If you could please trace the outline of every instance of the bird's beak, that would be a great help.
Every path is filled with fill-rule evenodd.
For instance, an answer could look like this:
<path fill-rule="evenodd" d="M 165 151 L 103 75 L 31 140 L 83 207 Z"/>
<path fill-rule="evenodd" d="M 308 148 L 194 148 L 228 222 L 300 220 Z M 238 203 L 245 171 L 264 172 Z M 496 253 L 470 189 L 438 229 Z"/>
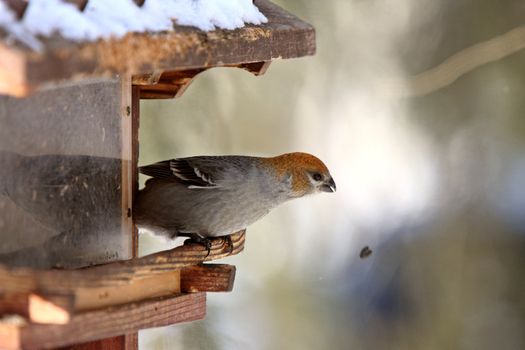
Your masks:
<path fill-rule="evenodd" d="M 336 185 L 333 179 L 331 178 L 327 181 L 322 185 L 321 184 L 320 190 L 324 192 L 330 192 L 328 193 L 335 192 L 336 192 Z"/>

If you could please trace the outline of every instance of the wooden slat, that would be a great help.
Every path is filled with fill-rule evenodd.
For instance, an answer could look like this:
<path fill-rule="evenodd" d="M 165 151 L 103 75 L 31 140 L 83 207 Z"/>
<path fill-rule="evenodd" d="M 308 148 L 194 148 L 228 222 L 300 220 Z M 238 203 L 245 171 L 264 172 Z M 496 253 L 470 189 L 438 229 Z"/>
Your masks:
<path fill-rule="evenodd" d="M 53 350 L 128 350 L 126 347 L 126 338 L 125 334 L 120 336 L 112 337 L 108 338 L 84 343 L 76 344 L 64 347 L 56 348 Z M 130 350 L 135 349 L 131 348 Z"/>
<path fill-rule="evenodd" d="M 159 274 L 155 274 L 149 277 L 130 281 L 128 285 L 97 287 L 80 287 L 59 295 L 45 295 L 33 293 L 28 294 L 20 293 L 0 296 L 0 314 L 17 314 L 25 317 L 33 323 L 60 324 L 66 324 L 77 312 L 99 309 L 105 307 L 125 304 L 155 297 L 175 295 L 181 292 L 228 292 L 232 290 L 235 277 L 235 266 L 224 264 L 204 264 Z"/>
<path fill-rule="evenodd" d="M 194 243 L 188 243 L 170 250 L 164 251 L 139 258 L 115 262 L 78 270 L 35 270 L 24 268 L 16 268 L 10 269 L 0 264 L 0 293 L 29 293 L 37 291 L 46 294 L 56 294 L 67 293 L 81 287 L 91 288 L 128 285 L 131 281 L 150 277 L 156 274 L 160 274 L 209 261 L 218 259 L 237 254 L 243 250 L 245 235 L 243 231 L 230 236 L 233 244 L 232 249 L 225 238 L 213 238 L 210 252 L 207 256 L 207 249 L 200 244 Z"/>
<path fill-rule="evenodd" d="M 234 265 L 220 264 L 205 264 L 186 268 L 181 271 L 181 290 L 184 292 L 228 292 L 232 291 L 235 277 L 236 269 Z"/>
<path fill-rule="evenodd" d="M 127 75 L 120 77 L 120 104 L 121 146 L 121 216 L 122 246 L 123 250 L 120 255 L 123 259 L 135 257 L 133 254 L 135 241 L 134 235 L 136 234 L 134 231 L 135 227 L 132 219 L 133 193 L 135 185 L 134 178 L 134 166 L 133 143 L 133 137 L 132 94 L 132 90 L 131 77 Z"/>
<path fill-rule="evenodd" d="M 5 294 L 0 294 L 0 315 L 5 314 L 16 314 L 25 317 L 29 316 L 29 294 L 23 293 L 22 294 L 16 293 L 7 293 Z"/>
<path fill-rule="evenodd" d="M 42 39 L 45 50 L 38 54 L 21 45 L 13 45 L 0 42 L 0 51 L 6 50 L 19 60 L 14 63 L 23 67 L 14 74 L 7 75 L 8 81 L 0 75 L 0 92 L 20 96 L 45 83 L 116 74 L 144 74 L 160 71 L 172 71 L 270 61 L 277 58 L 292 58 L 315 54 L 315 33 L 312 26 L 291 15 L 279 7 L 266 0 L 256 0 L 255 3 L 268 19 L 268 23 L 259 25 L 250 25 L 234 30 L 219 30 L 204 32 L 193 27 L 175 26 L 174 31 L 157 33 L 153 35 L 146 33 L 131 33 L 120 39 L 111 39 L 79 44 L 57 37 Z M 13 86 L 10 81 L 18 83 Z"/>
<path fill-rule="evenodd" d="M 47 348 L 63 346 L 74 344 L 135 332 L 141 329 L 163 326 L 183 322 L 192 321 L 204 318 L 206 301 L 205 293 L 194 293 L 168 298 L 158 298 L 132 304 L 85 312 L 74 316 L 68 324 L 62 325 L 42 325 L 36 324 L 18 325 L 0 324 L 0 349 L 26 349 Z"/>
<path fill-rule="evenodd" d="M 131 90 L 131 120 L 132 118 L 131 146 L 132 163 L 131 170 L 132 192 L 132 203 L 134 203 L 139 189 L 138 163 L 139 153 L 139 143 L 138 132 L 140 124 L 140 91 L 138 87 L 132 85 Z M 132 253 L 134 258 L 138 257 L 138 228 L 133 224 L 132 245 Z"/>
<path fill-rule="evenodd" d="M 161 252 L 140 258 L 77 270 L 33 270 L 25 268 L 16 268 L 10 269 L 0 266 L 0 314 L 15 313 L 25 316 L 33 322 L 60 324 L 68 322 L 76 312 L 138 301 L 153 297 L 169 295 L 183 291 L 193 292 L 200 291 L 232 291 L 236 267 L 227 265 L 205 265 L 193 266 L 205 260 L 211 260 L 239 252 L 243 249 L 244 239 L 244 232 L 232 235 L 233 250 L 226 242 L 222 237 L 213 241 L 210 256 L 206 257 L 206 249 L 199 244 L 191 243 L 169 251 Z M 182 283 L 180 269 L 182 269 Z"/>
<path fill-rule="evenodd" d="M 28 294 L 9 294 L 0 296 L 0 315 L 4 315 L 15 314 L 25 318 L 33 322 L 40 323 L 65 324 L 70 320 L 71 311 L 73 307 L 73 298 L 70 296 L 60 296 L 46 297 L 33 293 Z"/>
<path fill-rule="evenodd" d="M 157 274 L 147 278 L 135 280 L 126 285 L 110 287 L 95 287 L 97 288 L 86 287 L 78 288 L 72 291 L 75 301 L 72 310 L 76 311 L 80 311 L 96 309 L 108 306 L 123 304 L 142 300 L 147 298 L 178 294 L 181 290 L 180 285 L 180 270 L 175 270 L 161 274 Z"/>
<path fill-rule="evenodd" d="M 49 297 L 35 294 L 29 294 L 29 318 L 32 322 L 41 323 L 64 324 L 70 321 L 71 317 L 71 313 L 70 311 L 73 306 L 73 297 L 57 295 Z"/>

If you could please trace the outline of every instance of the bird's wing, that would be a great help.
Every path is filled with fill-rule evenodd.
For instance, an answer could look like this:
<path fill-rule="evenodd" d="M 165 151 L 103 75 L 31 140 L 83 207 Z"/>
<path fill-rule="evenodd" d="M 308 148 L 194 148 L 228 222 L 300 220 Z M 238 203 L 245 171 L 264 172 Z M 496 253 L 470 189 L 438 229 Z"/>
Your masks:
<path fill-rule="evenodd" d="M 140 172 L 154 178 L 178 182 L 187 185 L 191 188 L 213 188 L 220 187 L 221 180 L 224 179 L 228 162 L 220 157 L 206 157 L 197 157 L 181 158 L 164 161 L 145 166 L 139 168 Z"/>

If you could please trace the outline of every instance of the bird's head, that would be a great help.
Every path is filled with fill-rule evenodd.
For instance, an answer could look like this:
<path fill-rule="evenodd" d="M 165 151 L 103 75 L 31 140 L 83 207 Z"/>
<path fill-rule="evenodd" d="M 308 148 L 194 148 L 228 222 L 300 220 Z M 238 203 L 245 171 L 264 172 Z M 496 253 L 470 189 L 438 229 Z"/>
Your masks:
<path fill-rule="evenodd" d="M 301 197 L 305 195 L 323 192 L 336 192 L 336 185 L 328 169 L 322 161 L 313 155 L 299 152 L 294 153 L 289 153 L 268 159 L 272 166 L 276 171 L 280 178 L 290 183 L 291 192 L 290 197 Z"/>

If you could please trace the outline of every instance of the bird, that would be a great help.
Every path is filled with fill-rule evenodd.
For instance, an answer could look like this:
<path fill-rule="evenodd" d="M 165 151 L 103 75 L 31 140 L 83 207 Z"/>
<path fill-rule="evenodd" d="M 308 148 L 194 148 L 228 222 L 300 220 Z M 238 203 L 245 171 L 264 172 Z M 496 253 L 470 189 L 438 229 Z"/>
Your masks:
<path fill-rule="evenodd" d="M 318 158 L 308 153 L 294 152 L 271 157 L 261 157 L 234 155 L 216 156 L 198 156 L 170 159 L 139 167 L 139 173 L 152 177 L 146 181 L 144 188 L 138 192 L 134 206 L 133 216 L 137 227 L 169 238 L 182 237 L 189 237 L 196 242 L 204 244 L 209 250 L 211 238 L 226 236 L 244 229 L 264 216 L 279 205 L 290 200 L 321 192 L 336 192 L 336 185 L 326 165 Z"/>

